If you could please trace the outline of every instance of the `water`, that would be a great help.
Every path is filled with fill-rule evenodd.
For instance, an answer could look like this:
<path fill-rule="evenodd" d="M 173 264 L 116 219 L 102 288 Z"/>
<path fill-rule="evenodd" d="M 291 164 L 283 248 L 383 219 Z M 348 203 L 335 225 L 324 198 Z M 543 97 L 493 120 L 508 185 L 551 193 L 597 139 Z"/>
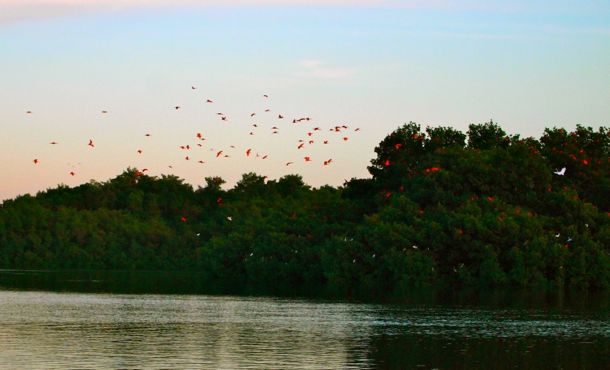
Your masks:
<path fill-rule="evenodd" d="M 610 326 L 607 297 L 545 298 L 518 302 L 511 298 L 477 299 L 471 297 L 396 304 L 376 304 L 308 299 L 182 294 L 124 294 L 63 291 L 40 291 L 24 290 L 14 285 L 16 272 L 0 272 L 0 369 L 133 369 L 201 369 L 370 369 L 374 368 L 471 369 L 610 369 Z M 99 286 L 104 284 L 75 278 L 85 287 Z M 30 276 L 29 272 L 17 272 L 19 276 Z M 67 287 L 75 288 L 72 280 Z M 53 285 L 59 289 L 57 278 Z"/>

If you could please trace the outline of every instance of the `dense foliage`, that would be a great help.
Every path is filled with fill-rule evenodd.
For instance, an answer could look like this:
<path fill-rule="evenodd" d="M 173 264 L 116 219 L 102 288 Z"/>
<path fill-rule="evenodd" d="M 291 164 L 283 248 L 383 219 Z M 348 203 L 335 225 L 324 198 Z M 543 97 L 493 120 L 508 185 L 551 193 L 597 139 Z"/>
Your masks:
<path fill-rule="evenodd" d="M 455 286 L 544 286 L 610 289 L 610 189 L 609 130 L 579 127 L 573 132 L 555 128 L 546 130 L 539 140 L 508 135 L 497 125 L 491 122 L 472 126 L 466 134 L 447 127 L 421 129 L 416 123 L 406 124 L 387 136 L 375 150 L 377 155 L 369 168 L 372 179 L 353 179 L 337 189 L 329 186 L 314 189 L 306 185 L 297 174 L 270 181 L 254 173 L 245 174 L 233 189 L 223 190 L 221 177 L 206 177 L 206 186 L 196 190 L 175 176 L 150 177 L 133 168 L 104 183 L 92 182 L 73 188 L 62 186 L 33 196 L 26 195 L 4 202 L 0 208 L 0 268 L 87 269 L 181 269 L 201 271 L 210 284 L 221 284 L 229 288 L 247 285 L 264 288 L 310 289 L 331 288 L 341 293 L 401 291 L 416 286 L 447 284 Z M 565 166 L 565 175 L 554 174 Z"/>

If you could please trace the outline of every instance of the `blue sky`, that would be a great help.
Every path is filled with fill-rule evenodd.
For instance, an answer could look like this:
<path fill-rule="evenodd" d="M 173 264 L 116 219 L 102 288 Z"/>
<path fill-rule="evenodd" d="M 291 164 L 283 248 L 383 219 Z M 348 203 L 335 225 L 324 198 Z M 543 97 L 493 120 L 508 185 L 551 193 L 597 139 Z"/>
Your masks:
<path fill-rule="evenodd" d="M 333 5 L 306 5 L 302 2 L 241 1 L 218 6 L 212 1 L 91 1 L 30 0 L 23 2 L 0 0 L 0 103 L 0 156 L 7 165 L 0 182 L 0 199 L 44 189 L 60 183 L 74 185 L 94 179 L 104 181 L 130 166 L 150 168 L 152 174 L 173 172 L 195 185 L 203 183 L 204 176 L 221 175 L 231 186 L 244 172 L 253 171 L 274 178 L 290 173 L 300 173 L 311 185 L 340 184 L 348 178 L 365 176 L 375 145 L 392 130 L 411 119 L 425 126 L 450 125 L 466 131 L 468 124 L 493 119 L 511 133 L 539 136 L 547 126 L 607 125 L 610 112 L 610 3 L 598 1 L 574 5 L 568 1 L 496 2 L 335 1 Z M 349 125 L 349 141 L 330 135 L 331 145 L 318 145 L 328 134 L 303 150 L 296 150 L 297 143 L 316 125 L 326 130 L 337 124 Z M 207 139 L 200 152 L 191 152 L 191 157 L 207 162 L 201 166 L 186 160 L 178 145 L 192 143 L 195 132 L 203 132 Z M 311 116 L 313 122 L 297 127 L 276 119 L 278 112 L 291 117 Z M 269 155 L 269 161 L 253 160 L 242 155 L 246 148 Z M 212 154 L 223 148 L 231 157 L 217 160 Z M 229 116 L 229 124 L 218 122 L 217 110 Z M 333 157 L 333 168 L 322 167 L 319 162 Z M 270 126 L 282 125 L 279 135 L 270 135 Z M 85 145 L 90 137 L 98 143 L 93 151 Z M 259 123 L 260 130 L 251 136 L 252 123 Z M 316 164 L 302 162 L 305 155 L 310 155 Z M 214 104 L 204 104 L 204 98 L 213 98 Z M 33 158 L 40 158 L 40 165 L 32 165 Z M 54 146 L 47 144 L 54 139 L 61 144 Z"/>

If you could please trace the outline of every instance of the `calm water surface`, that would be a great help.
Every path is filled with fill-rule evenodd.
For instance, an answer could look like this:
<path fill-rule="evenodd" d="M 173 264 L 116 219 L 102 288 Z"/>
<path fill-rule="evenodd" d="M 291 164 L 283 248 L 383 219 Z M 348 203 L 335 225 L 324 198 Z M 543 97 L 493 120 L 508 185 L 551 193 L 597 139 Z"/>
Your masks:
<path fill-rule="evenodd" d="M 607 300 L 581 300 L 579 304 L 569 305 L 559 302 L 528 304 L 503 304 L 433 303 L 373 304 L 259 297 L 163 294 L 127 294 L 26 291 L 3 285 L 0 278 L 0 369 L 129 369 L 133 368 L 160 369 L 176 368 L 185 369 L 370 369 L 374 368 L 471 369 L 610 369 L 610 324 Z"/>

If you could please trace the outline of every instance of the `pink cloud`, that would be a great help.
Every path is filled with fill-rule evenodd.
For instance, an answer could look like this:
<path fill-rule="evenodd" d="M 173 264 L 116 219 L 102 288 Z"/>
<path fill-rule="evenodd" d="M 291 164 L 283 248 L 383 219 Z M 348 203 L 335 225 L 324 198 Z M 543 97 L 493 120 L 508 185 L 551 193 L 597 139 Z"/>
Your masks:
<path fill-rule="evenodd" d="M 92 0 L 88 1 L 80 0 L 0 0 L 0 24 L 61 16 L 76 16 L 84 14 L 111 12 L 137 8 L 188 7 L 198 7 L 215 6 L 219 7 L 240 6 L 361 6 L 383 6 L 389 4 L 393 1 L 385 0 Z"/>

